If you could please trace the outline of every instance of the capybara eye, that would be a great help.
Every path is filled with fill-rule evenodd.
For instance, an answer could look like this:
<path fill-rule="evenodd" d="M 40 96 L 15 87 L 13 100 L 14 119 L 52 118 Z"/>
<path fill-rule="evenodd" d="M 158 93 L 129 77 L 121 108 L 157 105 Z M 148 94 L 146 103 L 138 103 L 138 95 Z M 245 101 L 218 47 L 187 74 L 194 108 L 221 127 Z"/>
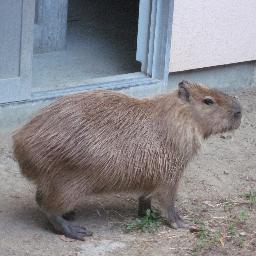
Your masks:
<path fill-rule="evenodd" d="M 203 101 L 205 104 L 210 105 L 214 104 L 214 101 L 210 98 L 205 98 Z"/>

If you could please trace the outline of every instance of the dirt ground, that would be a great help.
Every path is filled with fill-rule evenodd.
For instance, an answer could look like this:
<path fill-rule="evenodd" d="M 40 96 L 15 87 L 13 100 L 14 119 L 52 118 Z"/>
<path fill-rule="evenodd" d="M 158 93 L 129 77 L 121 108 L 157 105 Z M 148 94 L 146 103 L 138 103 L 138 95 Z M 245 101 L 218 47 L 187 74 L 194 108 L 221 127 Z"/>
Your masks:
<path fill-rule="evenodd" d="M 34 200 L 34 187 L 25 180 L 20 174 L 17 166 L 12 157 L 10 136 L 1 133 L 0 143 L 0 255 L 4 256 L 25 255 L 101 256 L 114 255 L 145 255 L 149 256 L 166 255 L 233 255 L 256 255 L 256 88 L 251 88 L 231 92 L 238 96 L 243 106 L 243 118 L 241 128 L 234 133 L 216 136 L 207 141 L 201 153 L 185 172 L 179 191 L 178 206 L 185 219 L 193 223 L 194 229 L 173 230 L 164 225 L 150 232 L 133 231 L 126 233 L 126 224 L 132 222 L 136 219 L 137 203 L 134 195 L 114 195 L 107 197 L 89 198 L 79 209 L 74 223 L 86 226 L 95 233 L 93 237 L 87 238 L 84 242 L 71 240 L 59 235 L 53 234 L 47 220 L 39 210 Z"/>

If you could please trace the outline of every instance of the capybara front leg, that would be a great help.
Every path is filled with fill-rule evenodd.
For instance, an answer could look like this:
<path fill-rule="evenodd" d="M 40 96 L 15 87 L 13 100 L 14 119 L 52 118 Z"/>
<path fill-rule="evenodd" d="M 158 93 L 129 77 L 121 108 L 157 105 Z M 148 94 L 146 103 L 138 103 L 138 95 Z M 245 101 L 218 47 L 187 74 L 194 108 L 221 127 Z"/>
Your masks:
<path fill-rule="evenodd" d="M 167 219 L 170 226 L 175 229 L 180 228 L 185 228 L 186 226 L 183 219 L 180 216 L 177 211 L 175 205 L 175 203 L 176 202 L 172 201 L 169 206 L 167 210 Z"/>
<path fill-rule="evenodd" d="M 55 231 L 58 233 L 65 235 L 67 237 L 74 239 L 83 241 L 85 240 L 84 237 L 88 236 L 92 236 L 92 232 L 88 230 L 84 227 L 77 226 L 73 225 L 66 220 L 60 215 L 47 213 L 46 216 L 47 214 L 48 219 L 53 226 Z"/>
<path fill-rule="evenodd" d="M 140 196 L 139 198 L 138 211 L 138 216 L 141 217 L 142 217 L 146 215 L 146 212 L 148 209 L 151 210 L 151 198 L 149 197 L 147 197 L 143 195 L 144 196 Z"/>
<path fill-rule="evenodd" d="M 178 213 L 175 206 L 175 202 L 177 191 L 177 183 L 176 185 L 171 187 L 167 186 L 164 186 L 159 189 L 160 196 L 159 198 L 165 212 L 165 216 L 167 219 L 167 221 L 170 226 L 171 227 L 175 229 L 179 228 L 183 228 L 187 226 L 186 225 L 183 220 Z"/>

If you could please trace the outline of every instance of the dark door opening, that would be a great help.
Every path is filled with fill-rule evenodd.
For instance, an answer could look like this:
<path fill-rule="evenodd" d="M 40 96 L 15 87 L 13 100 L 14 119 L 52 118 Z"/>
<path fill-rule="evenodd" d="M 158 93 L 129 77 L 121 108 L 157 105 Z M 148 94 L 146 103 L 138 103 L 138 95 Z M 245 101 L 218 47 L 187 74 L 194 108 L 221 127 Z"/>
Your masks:
<path fill-rule="evenodd" d="M 80 85 L 84 84 L 86 80 L 136 72 L 140 71 L 140 63 L 136 61 L 137 37 L 138 28 L 139 0 L 134 0 L 130 1 L 122 0 L 103 1 L 99 0 L 68 0 L 67 19 L 65 45 L 63 49 L 59 50 L 50 50 L 38 49 L 34 43 L 32 83 L 33 91 L 43 91 Z M 40 40 L 40 30 L 34 36 L 36 41 Z M 40 29 L 40 24 L 34 25 L 39 27 Z M 37 3 L 36 8 L 40 8 Z"/>

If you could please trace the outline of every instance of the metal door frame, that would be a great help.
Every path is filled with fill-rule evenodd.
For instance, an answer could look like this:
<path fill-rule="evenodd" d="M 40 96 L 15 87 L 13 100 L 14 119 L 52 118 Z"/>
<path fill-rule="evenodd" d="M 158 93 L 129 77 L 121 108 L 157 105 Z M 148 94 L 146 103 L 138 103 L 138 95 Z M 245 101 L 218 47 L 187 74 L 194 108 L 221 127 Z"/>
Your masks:
<path fill-rule="evenodd" d="M 33 45 L 33 33 L 34 13 L 35 7 L 34 9 L 35 0 L 22 0 L 22 10 L 21 33 L 20 45 L 19 68 L 19 76 L 12 78 L 0 79 L 0 87 L 1 91 L 0 96 L 0 101 L 1 103 L 17 101 L 29 99 L 31 98 L 32 69 Z"/>

